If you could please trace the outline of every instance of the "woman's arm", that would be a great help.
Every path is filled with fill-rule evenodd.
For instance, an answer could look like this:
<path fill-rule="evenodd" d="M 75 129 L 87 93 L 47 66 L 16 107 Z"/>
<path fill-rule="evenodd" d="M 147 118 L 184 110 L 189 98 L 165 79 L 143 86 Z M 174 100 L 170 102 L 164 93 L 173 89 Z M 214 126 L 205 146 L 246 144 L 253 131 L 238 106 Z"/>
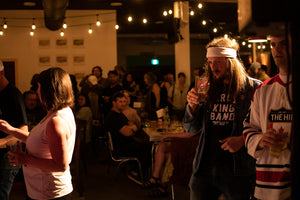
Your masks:
<path fill-rule="evenodd" d="M 160 89 L 159 85 L 155 83 L 154 85 L 153 83 L 153 87 L 152 91 L 154 94 L 156 99 L 156 103 L 155 104 L 156 108 L 159 108 L 160 102 Z"/>
<path fill-rule="evenodd" d="M 0 130 L 7 134 L 11 135 L 3 139 L 7 142 L 11 142 L 10 141 L 18 139 L 25 143 L 26 143 L 27 138 L 29 134 L 27 125 L 23 125 L 17 128 L 11 126 L 7 121 L 3 120 L 0 119 Z"/>
<path fill-rule="evenodd" d="M 64 122 L 58 118 L 55 117 L 48 122 L 46 130 L 47 139 L 52 159 L 47 159 L 37 158 L 33 156 L 19 151 L 15 152 L 9 152 L 10 163 L 14 165 L 27 165 L 35 167 L 40 169 L 44 171 L 53 172 L 65 171 L 69 165 L 68 161 L 67 140 L 69 136 L 69 131 L 66 126 Z"/>

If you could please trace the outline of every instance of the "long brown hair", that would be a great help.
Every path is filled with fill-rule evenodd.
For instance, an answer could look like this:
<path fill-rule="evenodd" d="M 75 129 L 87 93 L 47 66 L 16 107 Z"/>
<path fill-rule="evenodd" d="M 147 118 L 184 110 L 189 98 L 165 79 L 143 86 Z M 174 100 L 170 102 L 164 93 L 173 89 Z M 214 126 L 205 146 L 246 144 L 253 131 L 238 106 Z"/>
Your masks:
<path fill-rule="evenodd" d="M 41 100 L 43 105 L 47 110 L 51 110 L 56 111 L 68 106 L 73 106 L 74 102 L 74 96 L 73 92 L 72 85 L 69 74 L 62 69 L 57 67 L 53 68 L 50 68 L 41 72 L 40 75 L 39 79 Z"/>
<path fill-rule="evenodd" d="M 248 76 L 241 60 L 237 58 L 228 58 L 230 57 L 226 58 L 226 64 L 227 72 L 225 76 L 224 83 L 227 100 L 227 101 L 234 102 L 236 101 L 238 95 L 242 90 L 243 89 L 247 79 L 251 85 L 252 81 Z M 206 47 L 206 48 L 213 47 L 223 47 L 235 49 L 237 52 L 239 49 L 239 44 L 234 40 L 228 38 L 221 37 L 217 38 L 216 38 L 209 43 Z M 207 63 L 206 69 L 210 84 L 214 82 L 214 78 L 212 72 L 210 68 Z M 210 87 L 208 93 L 208 98 L 210 99 L 213 92 L 213 87 Z"/>

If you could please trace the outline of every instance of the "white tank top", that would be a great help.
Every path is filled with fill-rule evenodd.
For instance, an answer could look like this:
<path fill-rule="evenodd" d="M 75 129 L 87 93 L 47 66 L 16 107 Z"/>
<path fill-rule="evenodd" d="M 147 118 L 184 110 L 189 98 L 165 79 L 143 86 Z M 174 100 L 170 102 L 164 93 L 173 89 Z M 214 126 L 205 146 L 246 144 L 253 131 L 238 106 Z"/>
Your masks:
<path fill-rule="evenodd" d="M 30 166 L 23 166 L 23 170 L 28 196 L 33 199 L 43 200 L 46 199 L 51 199 L 61 197 L 68 194 L 73 191 L 69 166 L 65 172 L 45 172 L 38 168 Z M 61 110 L 55 112 L 50 115 L 47 119 L 43 120 L 31 130 L 26 142 L 26 147 L 28 154 L 38 158 L 51 159 L 51 155 L 47 140 L 46 129 L 49 120 L 56 116 L 60 118 L 63 122 L 67 128 L 69 132 L 69 136 L 67 140 L 68 163 L 70 164 L 72 158 L 75 141 L 76 130 L 76 126 L 72 110 L 68 107 Z"/>

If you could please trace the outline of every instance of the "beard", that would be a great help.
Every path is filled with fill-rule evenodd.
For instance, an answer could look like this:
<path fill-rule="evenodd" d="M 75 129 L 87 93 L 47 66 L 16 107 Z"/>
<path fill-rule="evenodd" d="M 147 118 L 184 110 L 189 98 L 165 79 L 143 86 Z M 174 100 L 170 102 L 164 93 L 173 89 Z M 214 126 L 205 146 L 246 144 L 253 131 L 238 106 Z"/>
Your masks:
<path fill-rule="evenodd" d="M 218 78 L 213 75 L 212 76 L 212 80 L 213 78 L 212 82 L 213 84 L 220 85 L 224 85 L 224 84 L 226 81 L 226 77 L 224 76 Z"/>

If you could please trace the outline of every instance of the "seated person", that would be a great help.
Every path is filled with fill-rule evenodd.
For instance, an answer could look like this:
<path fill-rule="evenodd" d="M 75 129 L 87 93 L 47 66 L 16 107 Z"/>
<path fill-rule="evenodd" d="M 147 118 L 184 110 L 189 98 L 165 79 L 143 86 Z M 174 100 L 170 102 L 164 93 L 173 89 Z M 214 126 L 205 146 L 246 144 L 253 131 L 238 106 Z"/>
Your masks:
<path fill-rule="evenodd" d="M 127 118 L 129 121 L 133 123 L 137 126 L 138 130 L 141 128 L 141 119 L 137 112 L 134 108 L 130 107 L 130 100 L 131 100 L 129 92 L 127 90 L 123 90 L 121 91 L 124 95 L 126 100 L 126 104 L 122 112 Z"/>
<path fill-rule="evenodd" d="M 36 125 L 46 116 L 46 112 L 42 107 L 40 104 L 39 99 L 39 98 L 36 92 L 32 90 L 30 90 L 25 92 L 24 92 L 23 96 L 24 98 L 24 102 L 26 110 L 26 113 L 28 121 L 28 129 L 29 131 Z"/>
<path fill-rule="evenodd" d="M 181 133 L 175 134 L 170 133 L 162 136 L 161 138 L 161 142 L 158 144 L 154 159 L 155 159 L 153 172 L 151 178 L 145 182 L 145 188 L 152 189 L 150 196 L 155 198 L 160 197 L 164 197 L 168 195 L 167 188 L 164 184 L 160 183 L 168 160 L 171 159 L 174 168 L 173 173 L 171 180 L 175 175 L 174 179 L 181 179 L 178 181 L 186 185 L 190 177 L 192 170 L 192 163 L 194 156 L 196 147 L 198 143 L 198 138 L 193 138 L 193 135 L 190 135 L 184 132 Z M 172 140 L 170 141 L 170 137 Z M 180 158 L 180 160 L 177 159 Z"/>
<path fill-rule="evenodd" d="M 77 96 L 76 100 L 75 109 L 75 115 L 77 119 L 85 120 L 86 122 L 85 139 L 85 143 L 87 144 L 91 142 L 92 138 L 92 123 L 93 117 L 92 112 L 90 106 L 90 102 L 88 96 L 83 93 L 79 93 Z"/>
<path fill-rule="evenodd" d="M 150 143 L 136 138 L 136 133 L 138 129 L 137 126 L 130 122 L 122 112 L 126 104 L 126 100 L 124 95 L 120 92 L 116 92 L 111 98 L 112 104 L 112 108 L 105 119 L 104 125 L 107 131 L 111 132 L 112 139 L 114 146 L 114 153 L 119 156 L 125 156 L 136 157 L 140 160 L 144 177 L 148 169 L 151 164 L 151 147 Z"/>

